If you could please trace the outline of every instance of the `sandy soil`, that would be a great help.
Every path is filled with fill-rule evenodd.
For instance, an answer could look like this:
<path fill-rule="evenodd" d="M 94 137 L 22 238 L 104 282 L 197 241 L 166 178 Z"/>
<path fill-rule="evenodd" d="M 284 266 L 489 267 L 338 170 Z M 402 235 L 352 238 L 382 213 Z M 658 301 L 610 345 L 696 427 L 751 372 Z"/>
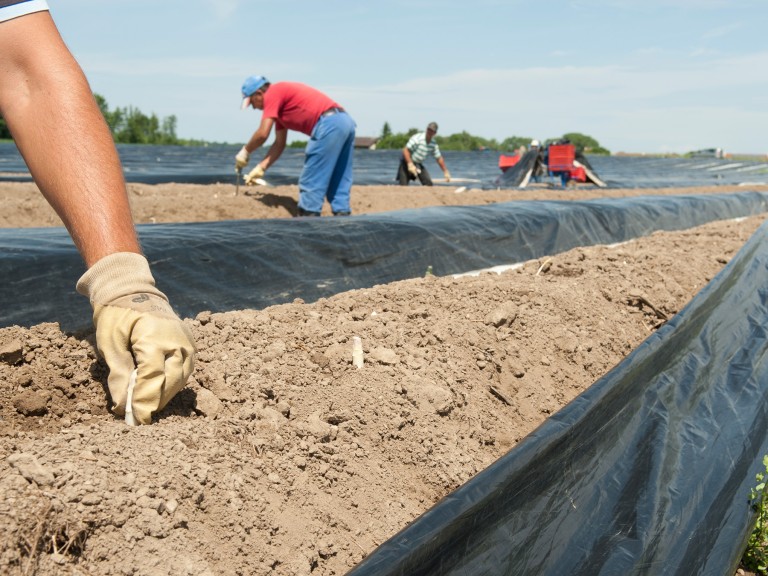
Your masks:
<path fill-rule="evenodd" d="M 344 293 L 313 303 L 296 302 L 264 309 L 201 314 L 188 320 L 200 351 L 194 377 L 151 427 L 131 428 L 108 412 L 105 367 L 93 351 L 93 334 L 64 334 L 55 323 L 0 329 L 0 573 L 54 575 L 342 575 L 386 539 L 503 454 L 622 359 L 683 306 L 727 263 L 765 219 L 765 215 L 717 222 L 682 232 L 656 234 L 617 246 L 580 248 L 500 274 L 421 278 Z M 296 188 L 244 189 L 235 197 L 233 185 L 130 185 L 130 195 L 137 222 L 171 222 L 289 216 L 296 203 Z M 573 199 L 599 196 L 728 192 L 739 188 L 603 191 L 595 190 L 459 191 L 455 188 L 358 187 L 353 190 L 354 213 L 430 206 L 544 198 Z M 59 226 L 59 221 L 30 184 L 0 184 L 0 227 Z M 352 336 L 361 336 L 366 364 L 360 370 L 352 366 Z"/>
<path fill-rule="evenodd" d="M 188 184 L 166 184 L 158 185 L 128 184 L 129 195 L 136 223 L 208 221 L 291 217 L 295 214 L 298 197 L 298 186 L 254 187 L 241 186 L 237 192 L 233 184 L 198 185 Z M 413 185 L 407 187 L 393 186 L 356 186 L 352 188 L 351 202 L 353 213 L 360 214 L 429 206 L 478 205 L 519 200 L 580 200 L 592 198 L 648 195 L 666 195 L 741 192 L 747 190 L 768 191 L 768 186 L 755 186 L 748 188 L 733 186 L 717 186 L 693 188 L 625 189 L 603 189 L 587 187 L 552 188 L 542 185 L 525 189 L 497 190 L 467 189 L 464 185 L 424 187 Z M 46 202 L 33 183 L 0 183 L 0 228 L 61 226 L 59 218 Z M 322 215 L 330 215 L 330 209 L 326 203 Z"/>

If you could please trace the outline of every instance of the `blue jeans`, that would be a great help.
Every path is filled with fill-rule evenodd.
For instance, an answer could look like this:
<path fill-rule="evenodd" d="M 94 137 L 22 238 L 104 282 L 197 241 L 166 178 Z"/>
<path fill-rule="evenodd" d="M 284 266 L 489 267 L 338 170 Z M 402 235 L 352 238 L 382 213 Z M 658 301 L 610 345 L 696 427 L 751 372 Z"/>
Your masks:
<path fill-rule="evenodd" d="M 344 111 L 330 115 L 321 117 L 315 126 L 307 146 L 304 164 L 299 180 L 299 208 L 309 212 L 320 213 L 326 197 L 334 213 L 350 211 L 350 190 L 352 183 L 353 154 L 356 124 L 353 119 Z"/>

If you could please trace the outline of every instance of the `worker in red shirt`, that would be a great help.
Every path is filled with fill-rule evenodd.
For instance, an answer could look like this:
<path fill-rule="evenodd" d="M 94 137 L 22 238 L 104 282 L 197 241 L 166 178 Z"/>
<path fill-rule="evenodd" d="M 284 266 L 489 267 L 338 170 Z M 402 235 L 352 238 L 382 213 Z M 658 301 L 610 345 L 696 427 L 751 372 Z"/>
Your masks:
<path fill-rule="evenodd" d="M 289 129 L 311 136 L 306 148 L 305 162 L 299 179 L 299 196 L 297 216 L 320 216 L 326 197 L 335 216 L 351 215 L 350 192 L 352 181 L 353 152 L 356 126 L 354 121 L 338 103 L 318 90 L 304 84 L 293 82 L 278 82 L 272 85 L 264 76 L 249 76 L 242 85 L 243 109 L 249 106 L 263 111 L 260 126 L 235 157 L 235 166 L 238 171 L 247 165 L 250 154 L 265 142 L 275 126 L 275 139 L 264 158 L 246 177 L 246 183 L 251 183 L 264 176 L 265 171 L 279 158 L 285 148 Z"/>

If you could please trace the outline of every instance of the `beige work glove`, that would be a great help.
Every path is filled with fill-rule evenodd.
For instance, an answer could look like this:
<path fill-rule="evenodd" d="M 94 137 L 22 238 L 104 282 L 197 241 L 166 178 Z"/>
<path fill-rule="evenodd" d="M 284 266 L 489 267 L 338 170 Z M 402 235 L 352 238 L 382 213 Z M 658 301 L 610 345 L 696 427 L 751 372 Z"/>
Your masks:
<path fill-rule="evenodd" d="M 244 145 L 235 157 L 235 167 L 236 171 L 240 171 L 248 164 L 249 158 L 249 154 Z"/>
<path fill-rule="evenodd" d="M 248 185 L 258 184 L 257 180 L 262 179 L 266 171 L 259 165 L 255 165 L 257 166 L 247 174 L 244 179 L 245 183 Z"/>
<path fill-rule="evenodd" d="M 109 367 L 108 385 L 115 414 L 125 415 L 129 384 L 132 372 L 137 369 L 136 383 L 132 395 L 132 411 L 135 421 L 140 424 L 150 424 L 153 413 L 162 409 L 185 385 L 194 368 L 195 348 L 191 331 L 173 311 L 166 296 L 156 288 L 147 260 L 141 254 L 122 252 L 103 257 L 77 281 L 77 291 L 89 298 L 92 306 L 97 348 Z"/>
<path fill-rule="evenodd" d="M 446 169 L 444 172 L 444 177 L 446 181 L 446 182 L 450 182 L 451 178 L 451 174 L 450 174 L 449 170 Z"/>
<path fill-rule="evenodd" d="M 415 164 L 413 162 L 409 162 L 407 166 L 409 173 L 416 177 L 419 175 L 419 171 Z"/>

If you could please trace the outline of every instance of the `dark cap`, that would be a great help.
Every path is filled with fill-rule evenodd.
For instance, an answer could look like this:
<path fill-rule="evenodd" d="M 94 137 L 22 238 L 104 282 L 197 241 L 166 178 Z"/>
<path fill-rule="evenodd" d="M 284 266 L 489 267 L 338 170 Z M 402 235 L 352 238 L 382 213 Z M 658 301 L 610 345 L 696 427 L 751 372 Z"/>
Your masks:
<path fill-rule="evenodd" d="M 436 132 L 438 131 L 438 127 L 437 123 L 433 122 L 430 122 L 427 127 L 427 129 L 432 131 Z"/>

